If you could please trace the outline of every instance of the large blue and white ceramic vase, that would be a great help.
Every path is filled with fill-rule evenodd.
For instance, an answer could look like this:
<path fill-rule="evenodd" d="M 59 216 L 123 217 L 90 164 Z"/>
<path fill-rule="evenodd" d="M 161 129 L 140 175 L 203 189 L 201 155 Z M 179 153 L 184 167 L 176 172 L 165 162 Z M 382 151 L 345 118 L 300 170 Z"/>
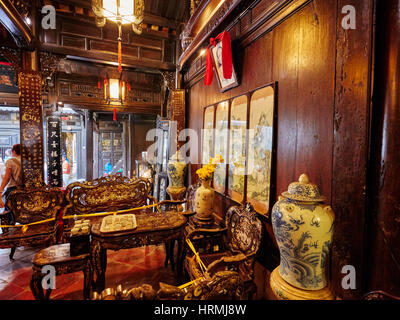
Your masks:
<path fill-rule="evenodd" d="M 291 183 L 287 191 L 282 193 L 272 210 L 272 223 L 274 234 L 278 244 L 280 252 L 280 264 L 278 270 L 280 275 L 286 282 L 295 287 L 306 290 L 320 290 L 324 288 L 328 285 L 326 270 L 332 240 L 334 225 L 334 214 L 330 206 L 323 204 L 324 197 L 320 195 L 318 187 L 310 183 L 307 175 L 302 174 L 297 182 Z"/>

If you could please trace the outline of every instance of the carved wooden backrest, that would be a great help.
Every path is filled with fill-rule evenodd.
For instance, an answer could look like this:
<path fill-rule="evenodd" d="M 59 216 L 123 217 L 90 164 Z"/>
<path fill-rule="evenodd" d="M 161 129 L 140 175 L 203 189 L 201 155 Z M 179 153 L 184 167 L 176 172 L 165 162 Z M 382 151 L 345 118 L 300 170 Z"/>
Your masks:
<path fill-rule="evenodd" d="M 78 182 L 73 183 L 67 186 L 67 193 L 66 198 L 68 203 L 67 208 L 67 214 L 87 214 L 106 211 L 111 211 L 138 207 L 147 205 L 147 200 L 151 198 L 150 194 L 152 185 L 151 180 L 145 178 L 131 179 L 120 176 L 108 176 L 96 179 L 92 181 Z"/>
<path fill-rule="evenodd" d="M 16 222 L 21 224 L 25 224 L 52 218 L 56 218 L 59 211 L 63 204 L 63 192 L 56 188 L 52 188 L 48 186 L 44 186 L 39 188 L 25 189 L 17 189 L 11 193 L 8 199 L 8 205 L 14 214 Z"/>
<path fill-rule="evenodd" d="M 260 246 L 262 235 L 262 224 L 250 203 L 246 203 L 244 206 L 234 206 L 230 207 L 226 214 L 226 221 L 228 246 L 231 251 L 235 253 L 241 253 L 248 255 L 257 253 Z"/>

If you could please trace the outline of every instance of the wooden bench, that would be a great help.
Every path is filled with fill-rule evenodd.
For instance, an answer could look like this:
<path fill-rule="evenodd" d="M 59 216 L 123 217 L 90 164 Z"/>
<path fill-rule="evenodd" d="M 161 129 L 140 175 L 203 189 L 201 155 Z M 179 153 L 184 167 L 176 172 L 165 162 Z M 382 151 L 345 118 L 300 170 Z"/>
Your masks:
<path fill-rule="evenodd" d="M 39 188 L 29 189 L 18 189 L 12 192 L 9 197 L 7 203 L 14 215 L 16 223 L 24 225 L 42 220 L 51 219 L 47 222 L 29 226 L 24 233 L 22 227 L 15 227 L 3 228 L 3 234 L 0 235 L 0 248 L 11 248 L 10 259 L 12 259 L 16 248 L 20 246 L 31 246 L 44 245 L 49 246 L 56 243 L 57 222 L 59 213 L 64 201 L 63 194 L 60 189 L 43 186 Z M 8 224 L 8 222 L 1 219 L 3 224 Z"/>
<path fill-rule="evenodd" d="M 155 200 L 150 194 L 152 187 L 152 180 L 144 178 L 131 179 L 121 176 L 111 176 L 98 178 L 92 181 L 78 182 L 69 184 L 66 189 L 66 204 L 65 215 L 76 215 L 78 219 L 79 216 L 103 212 L 109 212 L 140 207 L 150 204 L 154 204 Z M 63 239 L 66 240 L 73 225 L 73 219 L 64 219 Z M 103 216 L 90 218 L 84 217 L 93 222 L 103 218 Z"/>

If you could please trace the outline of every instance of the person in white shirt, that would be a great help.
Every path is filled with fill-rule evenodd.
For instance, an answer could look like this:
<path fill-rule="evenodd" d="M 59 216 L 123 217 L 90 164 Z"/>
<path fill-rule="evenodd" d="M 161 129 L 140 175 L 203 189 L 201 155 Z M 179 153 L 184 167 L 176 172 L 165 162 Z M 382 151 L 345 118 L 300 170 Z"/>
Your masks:
<path fill-rule="evenodd" d="M 4 214 L 8 216 L 8 221 L 11 225 L 15 223 L 14 217 L 10 209 L 7 205 L 7 199 L 12 191 L 16 189 L 22 185 L 22 180 L 21 157 L 21 148 L 20 144 L 17 144 L 12 147 L 12 158 L 8 159 L 5 164 L 6 169 L 2 181 L 0 188 L 0 192 L 3 196 L 2 200 L 0 197 L 0 208 L 4 208 Z"/>

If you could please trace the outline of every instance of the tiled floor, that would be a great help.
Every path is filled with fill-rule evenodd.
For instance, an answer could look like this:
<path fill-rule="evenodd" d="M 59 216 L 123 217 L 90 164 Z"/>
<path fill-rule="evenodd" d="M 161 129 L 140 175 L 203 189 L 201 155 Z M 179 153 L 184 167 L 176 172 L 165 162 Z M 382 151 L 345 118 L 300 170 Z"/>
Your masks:
<path fill-rule="evenodd" d="M 165 252 L 163 245 L 159 246 L 152 246 L 116 251 L 108 251 L 108 259 L 106 277 L 106 287 L 115 287 L 120 284 L 125 288 L 131 288 L 145 283 L 149 284 L 158 289 L 160 281 L 177 286 L 177 279 L 170 265 L 166 268 L 164 266 Z M 0 300 L 30 300 L 34 299 L 29 286 L 32 270 L 32 260 L 35 253 L 41 249 L 22 248 L 17 248 L 14 258 L 14 261 L 10 261 L 8 256 L 11 249 L 0 249 Z M 70 300 L 79 300 L 83 299 L 82 289 L 83 287 L 83 272 L 57 276 L 56 281 L 56 286 L 51 295 L 51 299 Z"/>

